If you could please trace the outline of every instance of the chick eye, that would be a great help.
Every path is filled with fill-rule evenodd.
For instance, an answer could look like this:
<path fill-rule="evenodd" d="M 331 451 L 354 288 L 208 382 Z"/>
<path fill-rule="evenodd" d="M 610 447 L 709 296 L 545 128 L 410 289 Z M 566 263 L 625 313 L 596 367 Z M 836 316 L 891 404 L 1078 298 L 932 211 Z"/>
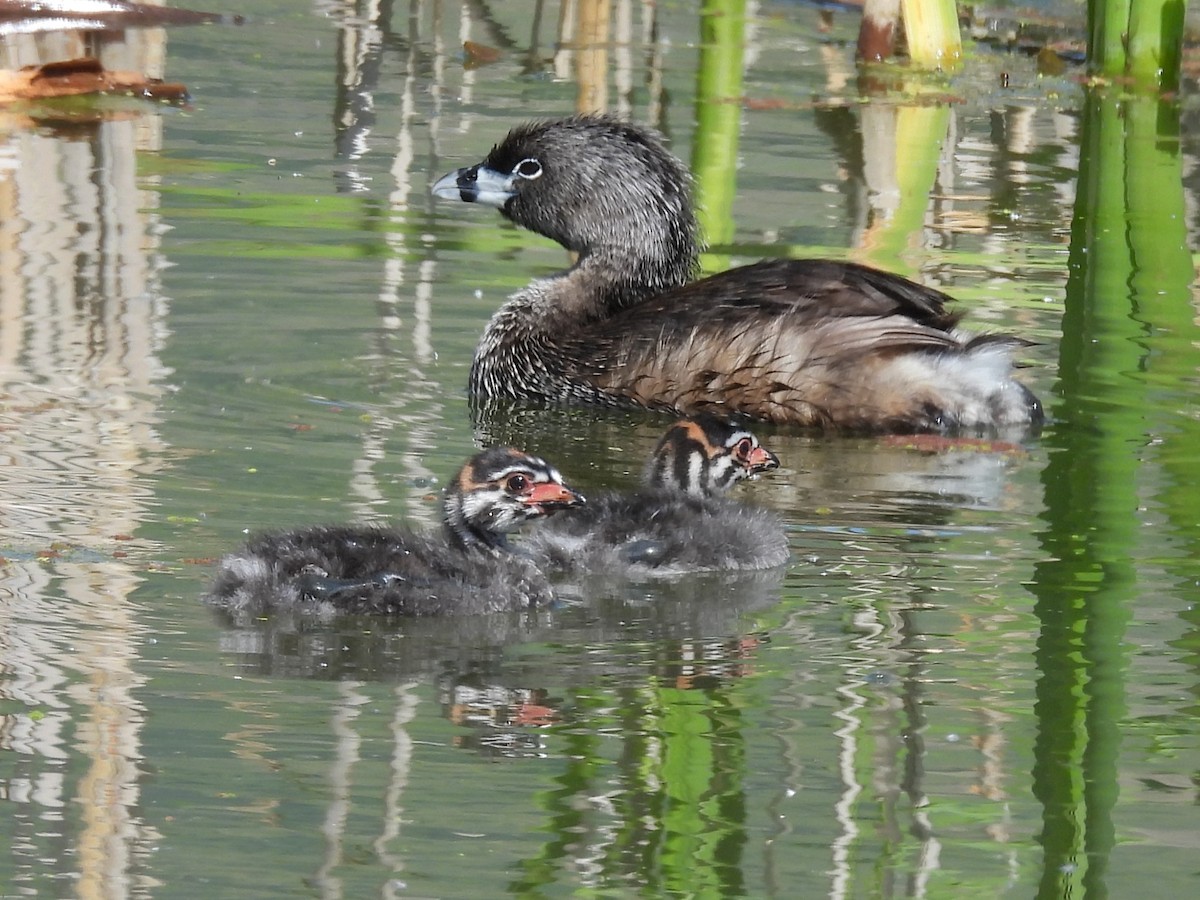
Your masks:
<path fill-rule="evenodd" d="M 513 173 L 527 180 L 534 180 L 538 178 L 543 174 L 543 170 L 542 166 L 538 160 L 531 158 L 527 158 L 518 163 L 513 169 Z"/>
<path fill-rule="evenodd" d="M 530 481 L 529 477 L 522 473 L 516 473 L 509 476 L 506 482 L 506 489 L 513 494 L 520 494 L 524 493 L 529 489 Z"/>
<path fill-rule="evenodd" d="M 743 438 L 734 445 L 734 454 L 739 460 L 748 460 L 753 450 L 753 442 L 748 438 Z"/>

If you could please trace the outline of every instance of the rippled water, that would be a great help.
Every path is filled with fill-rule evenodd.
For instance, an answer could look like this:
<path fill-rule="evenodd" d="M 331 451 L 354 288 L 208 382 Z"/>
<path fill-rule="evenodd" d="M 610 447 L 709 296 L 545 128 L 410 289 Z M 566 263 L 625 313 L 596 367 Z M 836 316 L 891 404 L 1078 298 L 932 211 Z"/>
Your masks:
<path fill-rule="evenodd" d="M 929 80 L 862 102 L 851 58 L 856 19 L 783 2 L 755 7 L 744 28 L 744 77 L 725 103 L 696 100 L 723 46 L 700 45 L 696 3 L 616 4 L 600 55 L 558 43 L 557 33 L 586 35 L 593 5 L 257 3 L 245 27 L 136 32 L 103 50 L 111 66 L 155 70 L 193 91 L 187 109 L 117 103 L 103 120 L 10 109 L 0 141 L 0 574 L 0 874 L 4 896 L 1002 896 L 1185 895 L 1196 890 L 1198 548 L 1196 303 L 1189 253 L 1175 254 L 1158 212 L 1171 210 L 1190 248 L 1196 245 L 1194 132 L 1171 141 L 1172 106 L 1155 109 L 1158 148 L 1186 174 L 1179 193 L 1129 179 L 1129 219 L 1074 216 L 1083 172 L 1103 154 L 1080 140 L 1144 113 L 1089 105 L 1073 77 L 1039 77 L 1030 58 L 980 51 L 956 80 Z M 566 263 L 563 251 L 479 209 L 433 201 L 431 181 L 485 151 L 519 120 L 568 113 L 591 102 L 656 125 L 697 169 L 708 207 L 711 270 L 769 255 L 834 255 L 895 269 L 958 296 L 969 326 L 1030 336 L 1022 377 L 1045 401 L 1052 423 L 1022 445 L 959 446 L 762 431 L 785 467 L 743 492 L 786 518 L 794 559 L 784 572 L 650 584 L 595 583 L 556 611 L 523 617 L 420 622 L 223 621 L 197 602 L 215 559 L 255 529 L 324 521 L 436 520 L 439 489 L 480 439 L 511 440 L 551 457 L 581 488 L 633 484 L 664 422 L 640 413 L 523 411 L 476 434 L 464 389 L 472 349 L 487 316 L 515 288 Z M 80 50 L 72 38 L 8 38 L 8 65 Z M 459 49 L 467 39 L 501 51 L 480 68 Z M 717 149 L 738 160 L 734 175 L 699 165 Z"/>

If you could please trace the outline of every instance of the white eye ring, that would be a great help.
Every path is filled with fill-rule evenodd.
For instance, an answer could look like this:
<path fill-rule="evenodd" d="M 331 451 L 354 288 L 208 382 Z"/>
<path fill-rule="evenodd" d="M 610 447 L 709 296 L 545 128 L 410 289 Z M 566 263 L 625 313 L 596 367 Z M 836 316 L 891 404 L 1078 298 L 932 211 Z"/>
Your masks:
<path fill-rule="evenodd" d="M 526 158 L 518 163 L 513 170 L 513 175 L 517 176 L 525 180 L 535 180 L 543 175 L 543 170 L 542 166 L 538 160 L 533 158 Z"/>

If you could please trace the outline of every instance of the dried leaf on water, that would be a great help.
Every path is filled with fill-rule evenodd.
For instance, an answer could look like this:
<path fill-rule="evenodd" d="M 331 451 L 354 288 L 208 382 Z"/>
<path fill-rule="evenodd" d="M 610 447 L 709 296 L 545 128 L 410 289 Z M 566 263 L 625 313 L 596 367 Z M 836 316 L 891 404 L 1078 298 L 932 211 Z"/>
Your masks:
<path fill-rule="evenodd" d="M 139 73 L 105 69 L 98 59 L 81 58 L 71 60 L 27 66 L 15 71 L 7 70 L 0 71 L 0 104 L 24 101 L 33 101 L 94 94 L 121 94 L 179 102 L 188 99 L 185 85 L 147 78 Z"/>

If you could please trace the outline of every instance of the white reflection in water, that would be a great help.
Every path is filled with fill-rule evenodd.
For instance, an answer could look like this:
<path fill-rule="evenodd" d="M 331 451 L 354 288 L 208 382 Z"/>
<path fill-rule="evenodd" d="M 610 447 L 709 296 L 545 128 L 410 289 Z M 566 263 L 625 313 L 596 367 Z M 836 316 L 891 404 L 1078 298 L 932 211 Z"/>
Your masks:
<path fill-rule="evenodd" d="M 3 139 L 6 164 L 0 174 L 0 197 L 8 239 L 0 248 L 0 425 L 4 435 L 3 480 L 0 484 L 0 552 L 6 558 L 0 598 L 0 696 L 11 710 L 0 729 L 0 747 L 19 759 L 2 790 L 12 825 L 13 878 L 37 892 L 39 880 L 71 878 L 75 896 L 125 896 L 144 884 L 136 872 L 159 837 L 137 814 L 143 709 L 135 693 L 145 680 L 133 667 L 146 633 L 128 599 L 140 579 L 125 557 L 150 545 L 133 539 L 153 496 L 148 477 L 159 470 L 163 445 L 156 428 L 165 369 L 157 358 L 166 333 L 157 262 L 157 195 L 137 189 L 136 154 L 157 146 L 160 123 L 154 119 L 79 122 L 67 134 L 19 129 Z M 137 68 L 154 75 L 163 37 L 158 32 L 108 44 L 101 58 L 108 67 Z M 60 58 L 80 37 L 62 34 L 45 41 L 18 38 L 4 46 L 4 64 Z"/>

